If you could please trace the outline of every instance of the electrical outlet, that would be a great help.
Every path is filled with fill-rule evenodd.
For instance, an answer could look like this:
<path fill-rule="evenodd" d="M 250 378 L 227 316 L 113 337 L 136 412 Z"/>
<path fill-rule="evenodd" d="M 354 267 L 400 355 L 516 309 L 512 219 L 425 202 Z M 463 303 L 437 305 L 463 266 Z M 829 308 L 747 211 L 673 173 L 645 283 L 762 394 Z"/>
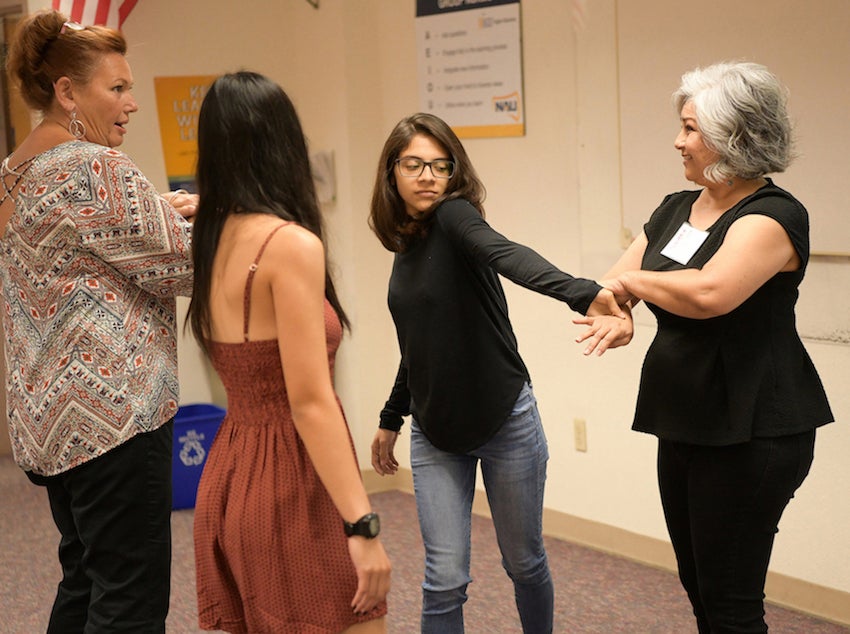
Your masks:
<path fill-rule="evenodd" d="M 587 437 L 586 420 L 577 417 L 574 421 L 574 434 L 575 450 L 582 452 L 587 452 Z"/>

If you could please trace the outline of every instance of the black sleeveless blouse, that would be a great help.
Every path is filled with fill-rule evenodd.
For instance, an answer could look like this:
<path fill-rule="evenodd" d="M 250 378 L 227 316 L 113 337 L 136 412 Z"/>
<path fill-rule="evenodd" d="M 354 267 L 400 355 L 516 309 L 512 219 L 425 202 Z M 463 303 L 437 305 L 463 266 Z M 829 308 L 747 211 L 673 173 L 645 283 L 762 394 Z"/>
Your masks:
<path fill-rule="evenodd" d="M 707 319 L 684 318 L 647 303 L 657 319 L 658 329 L 643 364 L 633 429 L 674 441 L 716 446 L 745 442 L 754 437 L 773 437 L 804 432 L 834 420 L 819 376 L 796 330 L 794 307 L 809 258 L 809 228 L 807 211 L 799 201 L 768 179 L 768 184 L 724 213 L 708 230 L 708 237 L 685 266 L 660 254 L 687 218 L 700 191 L 684 191 L 667 196 L 643 228 L 649 241 L 641 264 L 644 270 L 666 271 L 703 267 L 719 249 L 731 224 L 747 214 L 762 214 L 774 219 L 786 230 L 801 260 L 800 270 L 777 273 L 731 313 Z"/>

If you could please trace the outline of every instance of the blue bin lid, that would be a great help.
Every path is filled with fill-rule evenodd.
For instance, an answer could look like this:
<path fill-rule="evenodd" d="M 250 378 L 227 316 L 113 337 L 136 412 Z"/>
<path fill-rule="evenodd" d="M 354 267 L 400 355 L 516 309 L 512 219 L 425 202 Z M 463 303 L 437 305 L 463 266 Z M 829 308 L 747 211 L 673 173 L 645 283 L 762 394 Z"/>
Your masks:
<path fill-rule="evenodd" d="M 200 403 L 198 404 L 191 404 L 180 406 L 175 417 L 175 423 L 186 423 L 195 422 L 201 420 L 220 420 L 224 417 L 226 410 L 216 405 L 207 403 Z"/>

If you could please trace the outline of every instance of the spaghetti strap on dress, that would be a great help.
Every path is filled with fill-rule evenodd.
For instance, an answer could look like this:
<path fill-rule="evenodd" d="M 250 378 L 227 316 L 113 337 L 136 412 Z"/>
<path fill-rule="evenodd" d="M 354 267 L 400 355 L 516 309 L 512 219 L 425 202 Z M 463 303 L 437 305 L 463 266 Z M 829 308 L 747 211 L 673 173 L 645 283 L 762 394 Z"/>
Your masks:
<path fill-rule="evenodd" d="M 194 525 L 199 621 L 201 628 L 249 634 L 335 634 L 358 622 L 374 619 L 386 613 L 385 602 L 363 617 L 354 614 L 350 605 L 358 584 L 342 525 L 342 520 L 318 476 L 295 429 L 283 375 L 277 340 L 248 340 L 248 328 L 253 277 L 266 246 L 281 224 L 268 235 L 247 274 L 244 301 L 244 342 L 236 343 L 209 342 L 210 358 L 226 389 L 228 408 L 208 457 L 198 489 Z M 339 320 L 331 305 L 325 300 L 324 314 L 329 364 L 333 376 L 335 355 L 343 333 Z"/>

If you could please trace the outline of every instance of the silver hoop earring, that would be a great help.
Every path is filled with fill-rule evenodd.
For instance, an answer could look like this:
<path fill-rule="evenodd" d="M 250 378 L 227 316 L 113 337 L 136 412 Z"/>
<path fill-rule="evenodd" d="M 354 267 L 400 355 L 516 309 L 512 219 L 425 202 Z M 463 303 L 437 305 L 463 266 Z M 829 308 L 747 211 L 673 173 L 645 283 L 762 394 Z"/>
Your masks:
<path fill-rule="evenodd" d="M 76 113 L 74 110 L 71 114 L 71 119 L 68 125 L 68 130 L 77 140 L 82 139 L 86 133 L 86 129 L 84 125 L 81 121 L 77 119 Z"/>

